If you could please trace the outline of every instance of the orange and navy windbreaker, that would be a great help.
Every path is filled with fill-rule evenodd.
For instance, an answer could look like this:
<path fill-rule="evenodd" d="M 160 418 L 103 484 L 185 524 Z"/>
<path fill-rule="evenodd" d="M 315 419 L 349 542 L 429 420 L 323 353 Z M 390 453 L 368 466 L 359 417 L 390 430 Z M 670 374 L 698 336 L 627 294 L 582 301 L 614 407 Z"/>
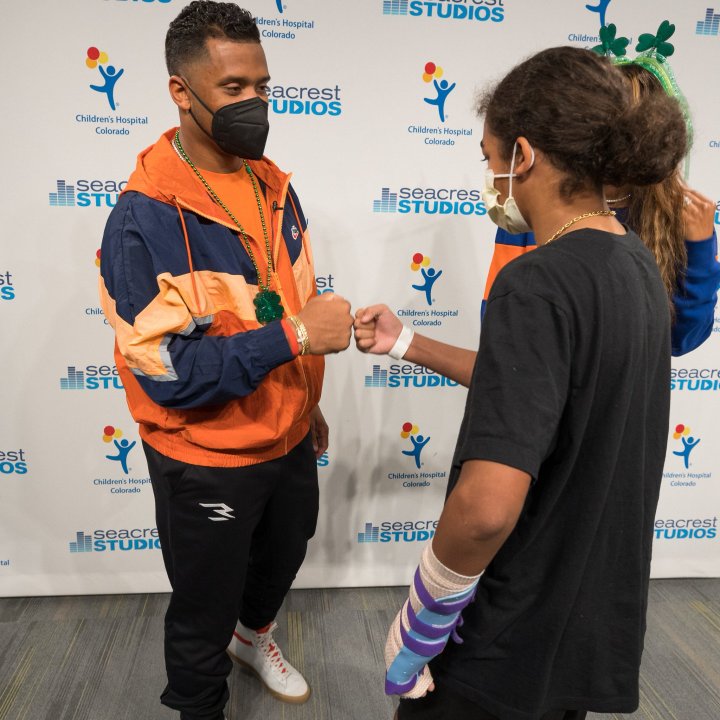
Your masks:
<path fill-rule="evenodd" d="M 103 310 L 116 335 L 115 357 L 132 415 L 139 424 L 141 438 L 160 453 L 183 462 L 207 466 L 245 466 L 282 456 L 302 440 L 309 430 L 309 413 L 319 402 L 325 361 L 317 356 L 294 356 L 280 320 L 261 327 L 256 318 L 253 300 L 258 291 L 258 277 L 235 226 L 210 197 L 189 166 L 176 153 L 171 143 L 175 128 L 139 155 L 136 169 L 108 219 L 102 243 L 100 291 Z M 266 159 L 249 163 L 260 184 L 271 215 L 270 229 L 276 272 L 274 287 L 280 294 L 286 315 L 296 314 L 317 293 L 306 221 L 287 175 Z"/>

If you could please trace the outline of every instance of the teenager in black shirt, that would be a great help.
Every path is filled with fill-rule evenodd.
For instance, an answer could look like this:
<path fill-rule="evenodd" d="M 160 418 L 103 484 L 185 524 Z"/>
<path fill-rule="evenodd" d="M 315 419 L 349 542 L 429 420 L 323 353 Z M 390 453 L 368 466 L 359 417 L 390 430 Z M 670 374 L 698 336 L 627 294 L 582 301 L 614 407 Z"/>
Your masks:
<path fill-rule="evenodd" d="M 492 218 L 512 232 L 534 231 L 539 248 L 502 269 L 490 294 L 443 512 L 433 542 L 426 547 L 407 601 L 392 626 L 386 648 L 387 692 L 402 695 L 399 720 L 582 720 L 587 712 L 633 712 L 638 706 L 638 676 L 643 644 L 654 517 L 665 455 L 669 411 L 670 317 L 667 298 L 655 260 L 636 235 L 617 222 L 603 199 L 602 185 L 649 185 L 667 178 L 686 153 L 685 124 L 677 103 L 663 94 L 635 104 L 618 72 L 603 58 L 584 50 L 566 47 L 543 51 L 516 67 L 479 104 L 485 119 L 483 147 L 490 171 L 485 195 Z M 355 323 L 359 348 L 377 352 L 373 323 Z M 468 363 L 467 351 L 448 347 L 448 362 Z"/>

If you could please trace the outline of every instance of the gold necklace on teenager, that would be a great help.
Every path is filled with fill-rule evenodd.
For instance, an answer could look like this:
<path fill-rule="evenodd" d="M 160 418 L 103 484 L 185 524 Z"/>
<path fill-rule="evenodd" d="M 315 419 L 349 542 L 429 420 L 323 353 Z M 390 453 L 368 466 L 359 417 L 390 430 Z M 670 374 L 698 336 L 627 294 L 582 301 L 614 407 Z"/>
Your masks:
<path fill-rule="evenodd" d="M 174 139 L 175 146 L 180 156 L 187 162 L 213 199 L 225 212 L 238 228 L 249 257 L 257 275 L 259 291 L 254 299 L 256 319 L 263 325 L 283 317 L 284 311 L 279 294 L 270 289 L 271 278 L 274 271 L 274 266 L 271 247 L 258 187 L 253 173 L 247 161 L 243 159 L 243 165 L 250 178 L 255 195 L 260 217 L 265 244 L 267 264 L 266 280 L 263 285 L 259 268 L 254 255 L 246 232 L 239 221 L 211 187 L 186 153 L 180 141 L 179 130 L 177 130 Z"/>
<path fill-rule="evenodd" d="M 586 218 L 596 216 L 615 216 L 616 212 L 613 210 L 599 210 L 585 213 L 574 218 L 566 223 L 558 230 L 546 241 L 546 245 L 553 241 L 575 223 Z"/>

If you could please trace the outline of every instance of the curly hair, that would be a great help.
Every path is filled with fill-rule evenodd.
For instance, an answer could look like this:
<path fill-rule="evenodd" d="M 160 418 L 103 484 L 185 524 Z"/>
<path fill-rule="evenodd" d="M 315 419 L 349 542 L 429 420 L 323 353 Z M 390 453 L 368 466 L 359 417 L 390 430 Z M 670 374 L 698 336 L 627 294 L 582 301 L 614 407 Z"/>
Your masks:
<path fill-rule="evenodd" d="M 570 47 L 558 47 L 542 51 L 517 66 L 493 89 L 481 97 L 477 109 L 500 142 L 501 153 L 508 159 L 517 138 L 524 135 L 533 147 L 541 150 L 554 166 L 564 174 L 561 191 L 567 198 L 587 188 L 599 189 L 603 185 L 621 186 L 628 184 L 643 186 L 661 182 L 673 172 L 686 153 L 687 143 L 686 127 L 678 102 L 663 93 L 649 95 L 640 102 L 634 101 L 629 83 L 607 59 L 587 50 Z"/>
<path fill-rule="evenodd" d="M 211 38 L 226 38 L 238 42 L 260 43 L 260 34 L 252 14 L 232 2 L 216 2 L 212 0 L 194 0 L 170 23 L 165 42 L 165 55 L 167 68 L 170 75 L 179 75 L 186 64 L 203 56 L 206 52 L 206 39 Z"/>
<path fill-rule="evenodd" d="M 628 223 L 635 231 L 654 255 L 669 297 L 673 297 L 687 266 L 687 253 L 683 209 L 685 195 L 680 170 L 676 168 L 674 172 L 660 182 L 649 186 L 633 188 L 628 208 Z M 665 93 L 664 89 L 651 73 L 636 64 L 617 66 L 631 87 L 634 101 L 643 104 L 648 97 Z"/>

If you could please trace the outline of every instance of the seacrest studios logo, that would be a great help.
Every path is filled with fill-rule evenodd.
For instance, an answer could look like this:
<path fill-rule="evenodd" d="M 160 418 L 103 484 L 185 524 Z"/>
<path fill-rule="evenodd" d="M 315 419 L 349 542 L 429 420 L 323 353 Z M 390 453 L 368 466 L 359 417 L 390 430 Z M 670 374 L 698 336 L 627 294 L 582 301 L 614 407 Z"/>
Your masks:
<path fill-rule="evenodd" d="M 336 292 L 334 283 L 336 278 L 331 274 L 327 275 L 319 275 L 315 277 L 318 296 L 319 295 L 330 292 L 331 294 Z"/>
<path fill-rule="evenodd" d="M 383 15 L 433 18 L 438 20 L 474 22 L 489 22 L 499 23 L 505 19 L 505 0 L 375 0 L 382 2 L 382 11 Z"/>
<path fill-rule="evenodd" d="M 328 452 L 326 450 L 318 459 L 317 457 L 316 463 L 318 468 L 325 468 L 329 466 L 330 460 Z"/>
<path fill-rule="evenodd" d="M 467 216 L 483 216 L 488 213 L 482 199 L 482 192 L 477 189 L 434 187 L 430 186 L 421 187 L 402 186 L 395 192 L 389 186 L 381 188 L 380 197 L 373 200 L 373 213 L 394 213 L 410 215 L 433 215 L 446 216 L 450 215 Z"/>
<path fill-rule="evenodd" d="M 148 125 L 149 117 L 118 111 L 121 106 L 118 94 L 118 87 L 125 78 L 125 69 L 116 62 L 111 62 L 107 52 L 95 46 L 87 48 L 84 63 L 86 72 L 92 79 L 87 86 L 94 99 L 94 104 L 75 114 L 74 118 L 75 122 L 92 126 L 95 134 L 103 137 L 128 136 L 134 127 Z"/>
<path fill-rule="evenodd" d="M 409 389 L 421 389 L 447 387 L 457 387 L 458 383 L 419 365 L 409 364 L 391 364 L 387 369 L 378 364 L 373 364 L 371 374 L 364 376 L 364 387 L 368 388 Z"/>
<path fill-rule="evenodd" d="M 161 549 L 157 528 L 122 528 L 120 529 L 99 529 L 89 532 L 77 531 L 75 539 L 69 542 L 69 553 L 106 552 L 123 552 Z"/>
<path fill-rule="evenodd" d="M 57 179 L 55 189 L 47 194 L 50 207 L 105 208 L 113 208 L 117 202 L 119 195 L 127 184 L 127 180 L 97 179 L 80 179 L 69 182 L 63 179 Z"/>
<path fill-rule="evenodd" d="M 67 376 L 60 378 L 60 389 L 80 391 L 85 390 L 120 390 L 124 389 L 115 365 L 98 365 L 92 364 L 84 367 L 79 367 L 75 365 L 67 367 Z"/>
<path fill-rule="evenodd" d="M 13 273 L 6 269 L 4 272 L 0 272 L 0 301 L 11 301 L 15 299 L 16 295 L 16 289 L 13 280 Z"/>
<path fill-rule="evenodd" d="M 4 476 L 15 475 L 25 475 L 28 471 L 28 463 L 25 449 L 18 449 L 16 450 L 0 450 L 0 475 Z"/>
<path fill-rule="evenodd" d="M 256 16 L 255 20 L 262 38 L 282 40 L 294 40 L 315 29 L 316 25 L 315 20 L 306 16 L 302 17 L 291 17 L 288 8 L 288 4 L 280 0 L 265 0 L 281 17 Z M 295 8 L 298 0 L 294 0 L 291 10 Z"/>
<path fill-rule="evenodd" d="M 342 90 L 339 85 L 331 86 L 313 86 L 283 85 L 277 84 L 269 87 L 268 92 L 270 110 L 277 115 L 328 117 L 337 117 L 341 115 L 343 109 L 341 96 Z"/>
<path fill-rule="evenodd" d="M 671 390 L 678 392 L 712 392 L 720 390 L 720 369 L 716 368 L 671 368 Z"/>
<path fill-rule="evenodd" d="M 474 132 L 473 128 L 456 126 L 449 123 L 448 100 L 456 94 L 457 83 L 446 78 L 444 68 L 432 61 L 427 61 L 419 74 L 423 85 L 421 97 L 426 109 L 421 122 L 414 121 L 408 124 L 406 128 L 408 134 L 415 138 L 422 140 L 425 145 L 446 148 L 454 147 L 458 139 L 462 137 L 469 138 L 473 136 Z"/>
<path fill-rule="evenodd" d="M 425 542 L 433 538 L 438 524 L 438 520 L 417 520 L 415 521 L 383 521 L 376 524 L 372 522 L 366 522 L 363 530 L 357 533 L 357 543 Z"/>
<path fill-rule="evenodd" d="M 656 518 L 654 525 L 654 538 L 659 541 L 666 540 L 674 541 L 689 540 L 712 540 L 717 538 L 718 520 L 717 516 L 701 517 L 669 518 L 665 519 Z"/>
<path fill-rule="evenodd" d="M 720 13 L 716 13 L 714 7 L 708 7 L 705 12 L 705 16 L 703 19 L 696 22 L 696 28 L 695 33 L 698 35 L 709 36 L 713 36 L 717 37 L 720 33 Z"/>
<path fill-rule="evenodd" d="M 684 488 L 696 487 L 699 481 L 707 480 L 712 478 L 712 472 L 699 471 L 694 467 L 695 449 L 701 442 L 701 438 L 688 425 L 681 423 L 674 427 L 670 446 L 671 450 L 671 468 L 663 473 L 663 479 L 668 480 L 671 487 Z"/>

